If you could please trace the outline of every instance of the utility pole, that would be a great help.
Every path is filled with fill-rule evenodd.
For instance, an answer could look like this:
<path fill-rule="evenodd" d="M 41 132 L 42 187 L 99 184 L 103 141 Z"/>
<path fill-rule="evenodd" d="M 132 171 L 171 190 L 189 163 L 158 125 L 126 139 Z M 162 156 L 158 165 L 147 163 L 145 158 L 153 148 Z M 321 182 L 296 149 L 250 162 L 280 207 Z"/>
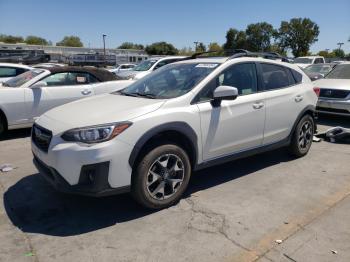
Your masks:
<path fill-rule="evenodd" d="M 339 52 L 341 50 L 341 46 L 345 44 L 341 42 L 337 43 L 337 44 L 339 47 Z"/>
<path fill-rule="evenodd" d="M 192 42 L 195 44 L 195 52 L 196 52 L 199 42 L 200 41 L 196 41 Z"/>
<path fill-rule="evenodd" d="M 103 45 L 104 59 L 104 67 L 106 67 L 106 56 L 105 41 L 105 37 L 108 36 L 104 34 L 102 35 L 103 37 Z"/>

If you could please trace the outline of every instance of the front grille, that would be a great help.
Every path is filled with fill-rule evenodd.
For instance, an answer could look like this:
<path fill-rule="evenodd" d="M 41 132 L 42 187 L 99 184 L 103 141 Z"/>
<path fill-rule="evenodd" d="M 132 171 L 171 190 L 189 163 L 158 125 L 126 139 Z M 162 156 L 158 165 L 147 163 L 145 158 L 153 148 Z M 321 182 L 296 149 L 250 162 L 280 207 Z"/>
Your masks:
<path fill-rule="evenodd" d="M 35 145 L 40 149 L 45 152 L 48 152 L 48 150 L 52 137 L 52 132 L 38 125 L 34 124 L 32 130 L 32 140 Z"/>
<path fill-rule="evenodd" d="M 350 94 L 350 90 L 346 90 L 330 89 L 322 89 L 321 88 L 319 97 L 328 98 L 343 99 L 345 98 Z"/>

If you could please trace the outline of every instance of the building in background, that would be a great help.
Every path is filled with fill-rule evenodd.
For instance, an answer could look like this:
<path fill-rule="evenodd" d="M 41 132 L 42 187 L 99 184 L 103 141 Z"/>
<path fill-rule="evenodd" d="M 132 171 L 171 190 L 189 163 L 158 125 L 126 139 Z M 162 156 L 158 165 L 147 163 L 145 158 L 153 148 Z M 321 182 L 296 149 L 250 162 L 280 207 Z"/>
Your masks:
<path fill-rule="evenodd" d="M 8 59 L 8 62 L 15 62 L 19 63 L 32 64 L 44 62 L 54 62 L 70 64 L 78 64 L 83 65 L 85 60 L 92 65 L 97 64 L 106 63 L 108 65 L 113 65 L 123 63 L 139 63 L 147 59 L 148 57 L 147 53 L 143 50 L 123 49 L 106 49 L 106 55 L 105 57 L 103 48 L 72 47 L 56 46 L 30 45 L 21 43 L 17 44 L 9 44 L 0 42 L 0 61 L 4 62 Z"/>

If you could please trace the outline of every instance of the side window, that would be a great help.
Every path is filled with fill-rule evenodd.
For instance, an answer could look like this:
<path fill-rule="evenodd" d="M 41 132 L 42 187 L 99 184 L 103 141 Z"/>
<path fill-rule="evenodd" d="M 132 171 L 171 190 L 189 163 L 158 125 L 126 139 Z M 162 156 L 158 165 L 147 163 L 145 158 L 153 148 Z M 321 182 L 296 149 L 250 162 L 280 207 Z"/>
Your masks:
<path fill-rule="evenodd" d="M 41 80 L 47 84 L 47 86 L 62 86 L 67 85 L 67 77 L 68 73 L 55 73 L 57 74 L 53 74 Z"/>
<path fill-rule="evenodd" d="M 239 95 L 247 95 L 252 94 L 257 92 L 257 78 L 256 67 L 254 63 L 242 63 L 240 64 L 233 65 L 224 70 L 217 76 L 213 79 L 211 81 L 207 86 L 203 88 L 199 95 L 199 101 L 207 101 L 211 99 L 213 95 L 213 92 L 218 86 L 223 85 L 235 87 L 238 89 Z"/>
<path fill-rule="evenodd" d="M 324 62 L 322 58 L 316 58 L 315 60 L 315 64 L 319 64 Z"/>
<path fill-rule="evenodd" d="M 22 68 L 17 68 L 16 71 L 16 75 L 19 75 L 29 70 Z"/>
<path fill-rule="evenodd" d="M 301 74 L 295 70 L 291 69 L 289 70 L 291 71 L 294 78 L 297 84 L 301 83 L 302 81 L 302 74 Z"/>
<path fill-rule="evenodd" d="M 90 75 L 89 73 L 79 72 L 69 72 L 67 76 L 67 85 L 80 85 L 89 84 L 90 82 Z"/>
<path fill-rule="evenodd" d="M 17 75 L 16 72 L 16 68 L 8 67 L 0 67 L 0 77 L 13 77 Z"/>
<path fill-rule="evenodd" d="M 264 90 L 272 90 L 281 88 L 286 87 L 290 85 L 290 82 L 288 77 L 287 72 L 284 67 L 277 65 L 271 64 L 261 63 L 262 75 L 263 84 L 264 86 Z"/>

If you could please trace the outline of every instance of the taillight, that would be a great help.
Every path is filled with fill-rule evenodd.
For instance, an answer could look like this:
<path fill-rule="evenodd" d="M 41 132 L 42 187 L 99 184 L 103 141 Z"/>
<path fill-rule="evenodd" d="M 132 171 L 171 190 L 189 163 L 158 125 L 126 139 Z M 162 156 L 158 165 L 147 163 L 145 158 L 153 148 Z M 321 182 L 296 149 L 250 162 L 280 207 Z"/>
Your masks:
<path fill-rule="evenodd" d="M 313 89 L 317 96 L 318 98 L 320 94 L 320 88 L 318 87 L 314 87 Z"/>

